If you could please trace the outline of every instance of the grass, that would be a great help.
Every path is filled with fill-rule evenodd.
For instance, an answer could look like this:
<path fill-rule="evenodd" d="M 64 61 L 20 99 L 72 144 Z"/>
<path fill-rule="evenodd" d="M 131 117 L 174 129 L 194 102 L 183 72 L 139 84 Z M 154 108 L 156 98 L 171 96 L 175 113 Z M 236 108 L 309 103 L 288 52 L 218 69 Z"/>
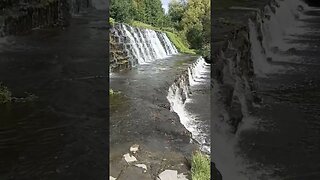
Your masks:
<path fill-rule="evenodd" d="M 0 104 L 4 104 L 10 102 L 11 102 L 12 98 L 12 94 L 9 89 L 0 82 Z"/>
<path fill-rule="evenodd" d="M 181 37 L 180 38 L 177 34 L 167 31 L 165 31 L 165 32 L 170 40 L 176 47 L 180 53 L 191 54 L 196 54 L 195 50 L 191 49 L 188 48 L 188 45 L 185 44 L 188 44 L 184 42 Z"/>
<path fill-rule="evenodd" d="M 210 180 L 210 160 L 208 156 L 198 151 L 193 154 L 191 168 L 192 180 Z"/>
<path fill-rule="evenodd" d="M 114 19 L 110 17 L 109 20 L 109 24 L 113 26 L 114 26 L 115 22 L 115 20 Z"/>
<path fill-rule="evenodd" d="M 130 24 L 131 26 L 139 28 L 150 29 L 166 33 L 166 34 L 170 40 L 175 46 L 180 53 L 191 54 L 196 54 L 195 50 L 191 49 L 190 49 L 188 44 L 174 28 L 167 27 L 163 27 L 159 28 L 160 27 L 155 27 L 151 25 L 138 21 L 131 21 Z"/>

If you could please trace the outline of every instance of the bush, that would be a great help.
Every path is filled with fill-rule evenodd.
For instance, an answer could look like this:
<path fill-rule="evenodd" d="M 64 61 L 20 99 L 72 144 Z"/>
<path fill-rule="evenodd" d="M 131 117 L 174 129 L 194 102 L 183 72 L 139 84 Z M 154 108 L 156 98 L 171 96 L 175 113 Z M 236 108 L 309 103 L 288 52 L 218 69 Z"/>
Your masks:
<path fill-rule="evenodd" d="M 193 155 L 192 160 L 191 170 L 192 176 L 192 180 L 210 180 L 210 160 L 208 156 L 199 152 L 197 152 Z"/>
<path fill-rule="evenodd" d="M 10 102 L 11 102 L 12 98 L 12 95 L 8 88 L 1 83 L 0 84 L 0 104 L 4 104 Z"/>

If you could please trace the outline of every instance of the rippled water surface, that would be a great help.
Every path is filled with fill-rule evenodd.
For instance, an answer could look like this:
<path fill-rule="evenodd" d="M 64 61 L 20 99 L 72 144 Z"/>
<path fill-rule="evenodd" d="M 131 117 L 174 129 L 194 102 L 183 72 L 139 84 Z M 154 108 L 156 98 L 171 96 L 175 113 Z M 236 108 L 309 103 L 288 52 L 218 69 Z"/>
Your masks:
<path fill-rule="evenodd" d="M 0 179 L 106 179 L 107 145 L 107 108 L 106 97 L 107 93 L 106 60 L 105 54 L 106 50 L 105 36 L 107 30 L 104 19 L 105 12 L 91 12 L 83 16 L 79 16 L 73 19 L 70 27 L 63 29 L 37 30 L 28 35 L 19 37 L 8 37 L 0 39 L 0 79 L 12 92 L 14 97 L 27 97 L 25 92 L 33 94 L 39 98 L 31 101 L 14 103 L 0 106 Z"/>

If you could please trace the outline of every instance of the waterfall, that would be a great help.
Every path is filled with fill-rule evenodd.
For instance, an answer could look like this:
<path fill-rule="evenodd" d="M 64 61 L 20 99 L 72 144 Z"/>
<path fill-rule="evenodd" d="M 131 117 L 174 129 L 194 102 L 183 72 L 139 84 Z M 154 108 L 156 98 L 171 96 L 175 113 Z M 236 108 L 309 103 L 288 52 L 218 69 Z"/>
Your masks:
<path fill-rule="evenodd" d="M 210 142 L 209 127 L 207 132 L 203 132 L 203 127 L 207 126 L 203 120 L 198 120 L 199 118 L 197 114 L 192 114 L 186 107 L 189 103 L 194 103 L 193 101 L 198 98 L 193 98 L 197 92 L 206 89 L 204 88 L 210 89 L 210 64 L 207 64 L 204 59 L 201 57 L 188 67 L 188 71 L 181 75 L 169 88 L 167 98 L 170 103 L 171 111 L 174 111 L 179 117 L 181 122 L 190 133 L 191 131 L 193 139 L 197 141 L 200 145 L 202 150 L 208 153 L 210 152 Z M 209 105 L 203 108 L 205 113 L 209 113 Z M 198 104 L 195 105 L 198 106 Z"/>
<path fill-rule="evenodd" d="M 263 76 L 269 73 L 273 73 L 278 72 L 284 68 L 272 65 L 271 61 L 276 61 L 284 58 L 276 52 L 282 51 L 284 52 L 289 50 L 295 46 L 287 41 L 287 37 L 291 35 L 297 34 L 302 29 L 298 27 L 302 25 L 300 19 L 304 16 L 301 12 L 308 7 L 303 1 L 299 0 L 276 0 L 271 2 L 265 6 L 262 12 L 258 12 L 254 20 L 250 18 L 248 24 L 250 32 L 251 52 L 252 56 L 251 56 L 253 63 L 255 74 L 259 76 Z"/>
<path fill-rule="evenodd" d="M 115 36 L 119 37 L 119 43 L 123 45 L 125 53 L 126 51 L 132 66 L 134 66 L 137 64 L 144 64 L 149 63 L 155 60 L 169 57 L 171 55 L 178 54 L 177 50 L 173 43 L 172 43 L 164 32 L 159 32 L 149 29 L 145 29 L 133 27 L 126 24 L 119 24 L 114 25 L 112 32 Z"/>

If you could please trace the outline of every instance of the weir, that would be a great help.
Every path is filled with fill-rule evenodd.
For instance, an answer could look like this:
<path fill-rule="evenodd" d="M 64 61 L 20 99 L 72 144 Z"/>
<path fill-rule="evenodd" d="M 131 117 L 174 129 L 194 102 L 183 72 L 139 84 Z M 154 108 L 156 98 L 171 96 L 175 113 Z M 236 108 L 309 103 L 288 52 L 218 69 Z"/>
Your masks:
<path fill-rule="evenodd" d="M 201 146 L 201 150 L 207 153 L 210 153 L 210 142 L 209 123 L 208 121 L 210 117 L 205 115 L 209 115 L 209 105 L 206 105 L 207 102 L 201 101 L 202 105 L 201 112 L 197 111 L 190 111 L 188 107 L 191 104 L 199 106 L 199 92 L 196 90 L 210 90 L 210 64 L 207 64 L 203 58 L 199 57 L 195 62 L 189 65 L 188 70 L 177 78 L 175 82 L 169 87 L 167 98 L 170 103 L 171 111 L 177 113 L 180 119 L 180 121 L 185 127 L 191 133 L 194 140 Z M 209 92 L 203 93 L 208 95 L 205 101 L 209 102 Z M 191 109 L 195 109 L 193 106 Z"/>
<path fill-rule="evenodd" d="M 177 49 L 164 32 L 160 32 L 149 29 L 138 28 L 127 25 L 128 24 L 116 23 L 111 30 L 111 38 L 113 39 L 113 43 L 110 50 L 111 54 L 111 71 L 118 68 L 121 63 L 125 62 L 129 63 L 127 67 L 133 67 L 140 64 L 144 64 L 152 62 L 156 60 L 166 58 L 172 55 L 178 54 Z M 120 56 L 116 50 L 124 52 Z"/>
<path fill-rule="evenodd" d="M 317 95 L 313 91 L 318 90 L 319 77 L 317 73 L 318 67 L 319 46 L 315 39 L 319 37 L 318 10 L 299 0 L 267 1 L 267 5 L 259 6 L 259 2 L 244 4 L 252 8 L 259 7 L 260 11 L 238 12 L 230 12 L 231 19 L 235 19 L 234 15 L 246 17 L 240 21 L 247 25 L 238 25 L 236 32 L 230 29 L 232 35 L 226 38 L 226 45 L 217 49 L 213 67 L 213 82 L 212 105 L 214 122 L 212 128 L 213 138 L 213 152 L 212 158 L 223 179 L 229 180 L 236 179 L 298 179 L 302 178 L 311 179 L 316 179 L 320 176 L 314 173 L 314 168 L 319 160 L 314 149 L 319 148 L 319 139 L 316 133 L 320 128 L 313 124 L 319 118 L 312 114 L 317 112 L 312 107 L 320 107 L 313 99 L 317 99 Z M 303 109 L 308 108 L 308 113 Z"/>

